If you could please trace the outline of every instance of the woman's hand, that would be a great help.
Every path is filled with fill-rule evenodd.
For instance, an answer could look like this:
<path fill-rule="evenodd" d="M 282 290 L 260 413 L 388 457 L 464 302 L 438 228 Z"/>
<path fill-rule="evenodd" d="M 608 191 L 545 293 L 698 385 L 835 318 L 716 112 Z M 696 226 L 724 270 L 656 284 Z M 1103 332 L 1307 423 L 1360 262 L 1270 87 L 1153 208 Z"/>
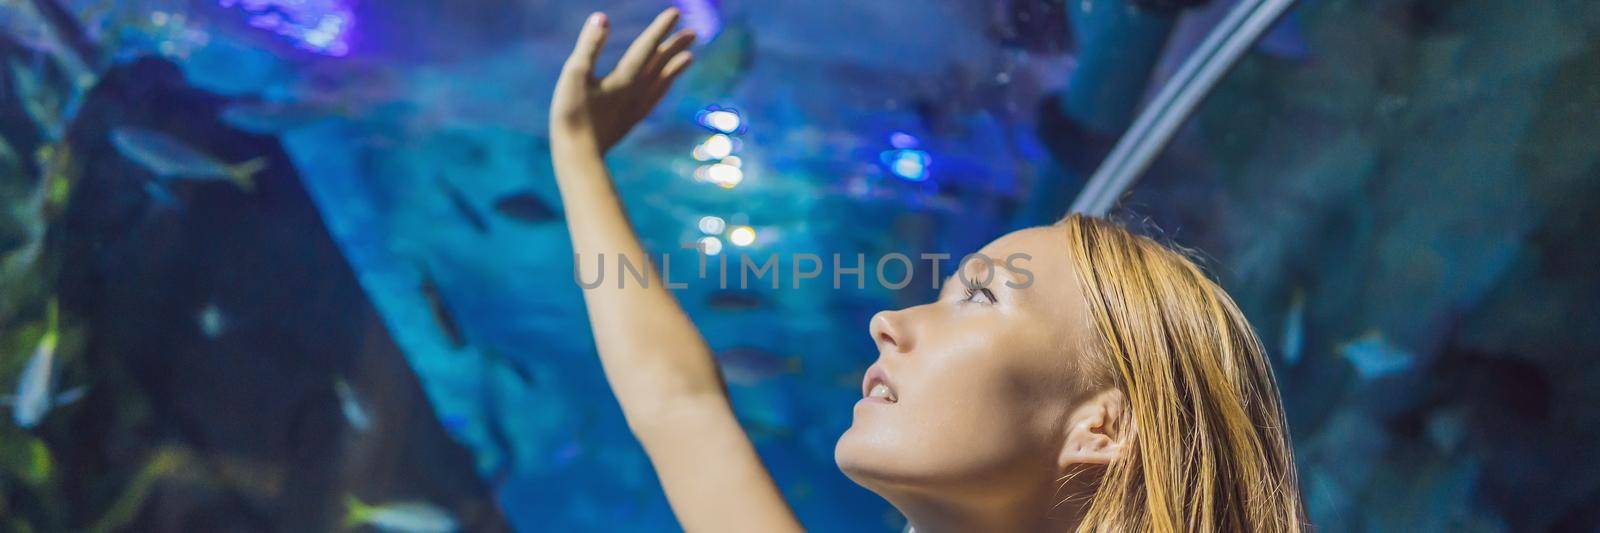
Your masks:
<path fill-rule="evenodd" d="M 667 38 L 668 33 L 678 22 L 678 10 L 668 7 L 632 43 L 614 69 L 602 77 L 598 76 L 595 64 L 609 32 L 609 22 L 603 13 L 594 13 L 587 20 L 557 82 L 550 110 L 550 132 L 553 143 L 575 142 L 590 145 L 602 154 L 616 143 L 654 108 L 692 59 L 688 49 L 694 39 L 692 31 L 685 29 Z"/>
<path fill-rule="evenodd" d="M 652 268 L 645 268 L 646 281 L 636 284 L 606 284 L 582 290 L 601 365 L 630 427 L 650 457 L 673 510 L 685 531 L 803 532 L 731 409 L 716 359 L 700 333 Z M 594 65 L 607 34 L 607 22 L 601 13 L 590 16 L 562 73 L 551 104 L 551 161 L 573 245 L 576 270 L 588 271 L 576 261 L 609 256 L 647 266 L 650 260 L 627 219 L 602 155 L 653 108 L 691 59 L 687 49 L 695 36 L 686 31 L 667 38 L 678 17 L 676 10 L 667 9 L 632 43 L 613 72 L 597 78 Z"/>

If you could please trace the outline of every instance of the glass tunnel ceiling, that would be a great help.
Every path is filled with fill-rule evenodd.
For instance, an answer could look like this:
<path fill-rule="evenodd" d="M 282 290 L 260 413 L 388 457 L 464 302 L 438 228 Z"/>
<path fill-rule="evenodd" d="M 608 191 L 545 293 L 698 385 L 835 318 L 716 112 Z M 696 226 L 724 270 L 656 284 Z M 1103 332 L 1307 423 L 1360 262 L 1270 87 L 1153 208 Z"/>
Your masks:
<path fill-rule="evenodd" d="M 1307 505 L 1318 529 L 1334 531 L 1586 530 L 1594 525 L 1598 501 L 1592 488 L 1591 461 L 1567 462 L 1593 438 L 1593 360 L 1595 319 L 1570 315 L 1600 297 L 1592 273 L 1597 256 L 1585 242 L 1596 217 L 1597 154 L 1592 143 L 1596 130 L 1600 15 L 1592 2 L 1519 3 L 1473 2 L 1306 2 L 1286 21 L 1301 26 L 1309 44 L 1309 61 L 1286 62 L 1252 53 L 1222 82 L 1123 204 L 1149 216 L 1179 242 L 1198 248 L 1256 325 L 1273 353 L 1287 406 Z"/>
<path fill-rule="evenodd" d="M 1459 442 L 1478 408 L 1462 399 L 1423 400 L 1415 377 L 1466 345 L 1481 351 L 1545 354 L 1481 318 L 1488 308 L 1525 323 L 1535 322 L 1502 287 L 1512 279 L 1546 280 L 1529 261 L 1530 237 L 1562 223 L 1593 155 L 1567 146 L 1597 133 L 1545 116 L 1546 91 L 1597 77 L 1579 60 L 1595 58 L 1596 8 L 1579 3 L 1460 2 L 1447 10 L 1428 2 L 1307 1 L 1272 30 L 1203 104 L 1125 203 L 1185 244 L 1201 247 L 1276 352 L 1314 518 L 1331 530 L 1377 524 L 1400 528 L 1555 521 L 1488 506 L 1475 512 L 1437 501 L 1472 502 L 1472 480 L 1504 468 Z M 626 431 L 593 353 L 543 138 L 550 86 L 581 19 L 596 8 L 608 11 L 622 35 L 636 31 L 663 2 L 384 3 L 331 0 L 296 3 L 195 1 L 185 17 L 153 17 L 122 52 L 148 51 L 181 61 L 190 80 L 213 91 L 269 101 L 231 113 L 237 127 L 280 135 L 330 229 L 451 434 L 472 450 L 480 476 L 493 483 L 505 514 L 518 530 L 670 529 L 671 514 L 642 453 Z M 1043 10 L 1033 23 L 994 2 L 677 2 L 706 37 L 696 67 L 647 122 L 610 155 L 619 190 L 648 249 L 671 255 L 674 279 L 690 273 L 713 241 L 720 257 L 814 254 L 875 258 L 891 252 L 943 251 L 958 256 L 1012 227 L 1049 221 L 1064 211 L 1094 166 L 1066 162 L 1042 131 L 1041 103 L 1085 65 L 1070 47 L 1062 11 Z M 876 354 L 864 330 L 871 312 L 927 301 L 921 280 L 906 291 L 833 290 L 820 278 L 797 289 L 719 290 L 713 281 L 693 281 L 677 295 L 728 366 L 733 405 L 804 523 L 820 531 L 885 531 L 899 528 L 891 508 L 836 473 L 832 443 L 848 424 L 861 372 Z M 1159 52 L 1153 78 L 1166 81 L 1235 4 L 1216 2 L 1181 19 Z M 1363 503 L 1389 499 L 1440 509 L 1426 517 L 1380 512 L 1361 525 L 1348 516 Z M 1424 438 L 1363 429 L 1416 405 Z M 1385 468 L 1434 481 L 1396 489 Z M 1119 5 L 1099 0 L 1075 8 Z"/>

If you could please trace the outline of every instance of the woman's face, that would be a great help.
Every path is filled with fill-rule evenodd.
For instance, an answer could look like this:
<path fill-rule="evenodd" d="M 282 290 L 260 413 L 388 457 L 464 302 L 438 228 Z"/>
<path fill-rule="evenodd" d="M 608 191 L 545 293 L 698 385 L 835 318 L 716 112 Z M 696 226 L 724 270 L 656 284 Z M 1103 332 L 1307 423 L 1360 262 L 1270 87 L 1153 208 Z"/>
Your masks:
<path fill-rule="evenodd" d="M 869 327 L 880 354 L 863 381 L 863 399 L 854 406 L 853 423 L 836 444 L 836 460 L 843 472 L 854 481 L 883 495 L 905 491 L 969 490 L 991 493 L 1004 487 L 1027 487 L 1055 480 L 1068 411 L 1081 389 L 1077 363 L 1086 329 L 1083 299 L 1066 251 L 1062 228 L 1040 227 L 1013 232 L 994 241 L 978 252 L 993 260 L 992 277 L 985 261 L 967 261 L 957 275 L 943 284 L 937 301 L 907 309 L 877 313 Z"/>

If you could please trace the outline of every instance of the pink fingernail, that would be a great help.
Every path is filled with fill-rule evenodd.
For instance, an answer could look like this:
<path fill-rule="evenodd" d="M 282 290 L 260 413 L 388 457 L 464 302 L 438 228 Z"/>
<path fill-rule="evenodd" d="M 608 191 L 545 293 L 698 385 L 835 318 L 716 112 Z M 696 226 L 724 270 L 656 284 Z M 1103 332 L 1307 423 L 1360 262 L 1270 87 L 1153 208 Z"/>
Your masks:
<path fill-rule="evenodd" d="M 605 24 L 606 20 L 604 13 L 600 12 L 595 12 L 589 16 L 588 23 L 592 25 L 598 26 L 602 26 Z"/>

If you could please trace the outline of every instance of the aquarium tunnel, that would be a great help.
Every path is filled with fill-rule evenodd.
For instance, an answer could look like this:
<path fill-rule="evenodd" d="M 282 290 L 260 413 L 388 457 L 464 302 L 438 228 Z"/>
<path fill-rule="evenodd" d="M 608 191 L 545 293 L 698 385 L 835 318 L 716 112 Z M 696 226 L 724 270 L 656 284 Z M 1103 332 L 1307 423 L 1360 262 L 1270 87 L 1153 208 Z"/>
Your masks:
<path fill-rule="evenodd" d="M 630 431 L 599 363 L 552 162 L 548 113 L 555 81 L 587 15 L 604 10 L 620 43 L 670 5 L 695 33 L 694 62 L 650 115 L 607 154 L 616 189 L 645 248 L 684 282 L 671 290 L 714 352 L 739 422 L 800 522 L 813 531 L 901 532 L 907 519 L 839 472 L 833 452 L 877 350 L 866 326 L 875 312 L 929 302 L 950 265 L 912 264 L 901 287 L 866 282 L 885 253 L 967 255 L 997 236 L 1077 212 L 1104 216 L 1188 251 L 1236 300 L 1265 343 L 1283 398 L 1307 515 L 1317 531 L 1600 531 L 1600 245 L 1600 3 L 1587 0 L 523 0 L 0 0 L 0 442 L 0 531 L 681 531 L 648 457 Z M 728 284 L 740 260 L 799 254 L 841 258 L 866 272 L 854 278 Z M 623 50 L 614 42 L 599 61 L 615 63 Z"/>

